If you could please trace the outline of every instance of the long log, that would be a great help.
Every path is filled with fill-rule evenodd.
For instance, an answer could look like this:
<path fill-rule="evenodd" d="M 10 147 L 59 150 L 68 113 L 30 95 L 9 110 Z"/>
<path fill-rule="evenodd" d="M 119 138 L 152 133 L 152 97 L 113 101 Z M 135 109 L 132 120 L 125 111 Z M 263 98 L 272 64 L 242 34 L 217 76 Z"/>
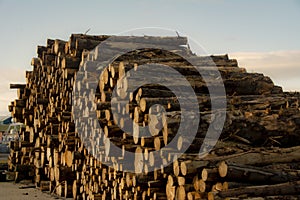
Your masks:
<path fill-rule="evenodd" d="M 241 188 L 234 189 L 230 189 L 226 191 L 222 191 L 218 193 L 218 197 L 219 196 L 223 198 L 228 197 L 234 197 L 242 195 L 246 195 L 252 197 L 268 196 L 281 195 L 291 195 L 295 194 L 295 195 L 299 194 L 300 190 L 300 184 L 299 180 L 294 182 L 288 182 L 279 184 L 271 185 L 253 186 Z"/>

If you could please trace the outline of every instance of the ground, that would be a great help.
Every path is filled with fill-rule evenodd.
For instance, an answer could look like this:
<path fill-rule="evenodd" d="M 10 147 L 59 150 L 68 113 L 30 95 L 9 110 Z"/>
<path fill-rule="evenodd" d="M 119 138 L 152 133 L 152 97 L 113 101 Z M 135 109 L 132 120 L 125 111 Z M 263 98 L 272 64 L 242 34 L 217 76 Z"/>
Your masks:
<path fill-rule="evenodd" d="M 27 187 L 34 186 L 31 182 L 28 186 L 28 180 L 27 183 L 23 183 L 16 184 L 13 182 L 0 182 L 0 200 L 47 200 L 60 199 L 58 198 L 49 194 L 51 193 L 42 192 L 39 190 L 35 188 L 29 188 Z M 8 161 L 7 160 L 8 154 L 2 153 L 0 153 L 0 163 L 4 163 Z M 20 189 L 23 188 L 25 189 Z"/>
<path fill-rule="evenodd" d="M 20 184 L 16 184 L 12 182 L 0 182 L 0 200 L 20 200 L 18 199 L 25 200 L 48 200 L 59 199 L 55 197 L 50 195 L 49 193 L 42 192 L 39 190 L 35 188 L 31 188 L 19 189 L 25 186 L 26 188 L 26 185 Z"/>

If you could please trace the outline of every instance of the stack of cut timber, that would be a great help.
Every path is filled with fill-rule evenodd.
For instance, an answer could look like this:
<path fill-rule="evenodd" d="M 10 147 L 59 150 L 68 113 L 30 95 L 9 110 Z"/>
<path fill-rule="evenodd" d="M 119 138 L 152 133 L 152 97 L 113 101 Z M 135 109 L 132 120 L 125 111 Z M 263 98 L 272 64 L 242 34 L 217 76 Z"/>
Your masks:
<path fill-rule="evenodd" d="M 110 36 L 93 36 L 73 33 L 68 41 L 47 39 L 47 46 L 38 46 L 37 51 L 38 57 L 32 59 L 33 71 L 26 71 L 26 84 L 11 84 L 11 89 L 18 89 L 18 98 L 9 105 L 9 110 L 16 121 L 24 123 L 26 127 L 20 131 L 20 141 L 11 142 L 11 152 L 9 158 L 9 169 L 16 172 L 16 181 L 24 178 L 33 180 L 40 189 L 49 191 L 63 197 L 72 197 L 76 199 L 221 199 L 229 198 L 242 199 L 295 199 L 300 192 L 300 141 L 299 136 L 300 128 L 299 93 L 283 93 L 281 88 L 274 85 L 271 79 L 261 74 L 248 72 L 243 68 L 238 67 L 238 62 L 225 56 L 198 57 L 185 47 L 187 39 L 183 37 L 143 37 L 150 43 L 170 44 L 167 51 L 154 48 L 140 49 L 121 56 L 108 66 L 101 75 L 94 93 L 97 105 L 95 117 L 83 124 L 79 133 L 74 126 L 82 123 L 72 117 L 72 96 L 76 77 L 85 75 L 78 72 L 80 68 L 87 67 L 84 61 L 93 61 L 94 57 L 88 53 Z M 148 170 L 156 164 L 152 153 L 166 146 L 176 135 L 181 119 L 180 107 L 174 93 L 167 88 L 160 85 L 144 85 L 133 92 L 129 92 L 128 88 L 117 87 L 118 81 L 126 86 L 126 80 L 121 77 L 130 69 L 140 70 L 139 65 L 157 63 L 170 66 L 179 72 L 189 81 L 195 92 L 199 105 L 200 124 L 194 124 L 199 127 L 195 138 L 176 137 L 177 149 L 170 149 L 160 154 L 161 163 L 172 162 L 169 166 L 156 168 L 153 172 Z M 217 144 L 207 156 L 201 159 L 197 156 L 211 122 L 219 119 L 217 111 L 212 111 L 208 89 L 205 82 L 189 62 L 175 54 L 179 52 L 186 56 L 203 69 L 203 73 L 211 73 L 211 63 L 207 61 L 212 59 L 217 67 L 223 79 L 227 96 L 226 119 L 223 131 Z M 125 110 L 119 110 L 116 115 L 111 107 L 111 99 L 114 88 L 120 98 L 130 97 Z M 128 151 L 140 153 L 133 163 L 134 172 L 123 171 Z M 80 138 L 91 138 L 100 148 L 97 158 L 92 155 L 93 149 L 85 146 L 86 142 Z M 121 129 L 127 122 L 124 114 L 128 114 L 135 123 L 131 133 L 125 132 Z M 140 137 L 139 126 L 147 126 L 152 138 Z M 192 142 L 186 152 L 179 157 L 174 152 L 181 150 L 187 142 Z M 82 117 L 92 110 L 89 105 L 82 104 Z M 118 152 L 112 152 L 107 138 L 122 150 Z M 139 37 L 127 36 L 133 47 Z M 95 123 L 100 123 L 103 128 L 103 133 L 96 130 Z M 89 100 L 85 93 L 78 91 L 83 99 Z M 163 107 L 165 111 L 162 116 L 157 114 Z M 210 74 L 214 78 L 221 78 L 214 74 Z"/>

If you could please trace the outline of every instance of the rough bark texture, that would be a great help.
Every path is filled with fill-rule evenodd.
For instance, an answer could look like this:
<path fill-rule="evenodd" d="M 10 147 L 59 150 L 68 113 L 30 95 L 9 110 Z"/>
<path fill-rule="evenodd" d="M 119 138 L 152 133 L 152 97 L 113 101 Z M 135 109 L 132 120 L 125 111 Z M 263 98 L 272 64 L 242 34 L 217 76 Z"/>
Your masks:
<path fill-rule="evenodd" d="M 91 62 L 96 57 L 107 56 L 97 48 L 91 53 L 94 48 L 110 36 L 94 36 L 79 34 L 72 34 L 69 41 L 55 40 L 47 40 L 47 46 L 38 46 L 37 51 L 38 57 L 32 59 L 33 71 L 26 71 L 26 84 L 11 84 L 11 89 L 18 89 L 18 99 L 10 103 L 9 110 L 16 121 L 24 123 L 25 127 L 20 130 L 20 141 L 11 142 L 11 150 L 9 158 L 9 171 L 15 172 L 15 180 L 32 179 L 41 190 L 53 192 L 63 197 L 71 197 L 77 199 L 214 199 L 260 197 L 260 199 L 294 199 L 299 194 L 300 128 L 299 93 L 283 93 L 281 88 L 274 85 L 270 78 L 258 73 L 249 73 L 243 68 L 239 68 L 236 60 L 229 59 L 227 55 L 204 57 L 195 56 L 186 46 L 187 39 L 182 37 L 143 37 L 149 48 L 127 53 L 119 57 L 104 70 L 97 82 L 88 82 L 90 77 L 77 71 L 83 68 L 87 69 L 97 66 Z M 142 64 L 159 63 L 171 67 L 182 74 L 195 91 L 200 110 L 181 117 L 181 106 L 173 91 L 164 86 L 156 84 L 147 84 L 131 92 L 130 76 L 124 79 L 123 75 L 130 70 L 138 71 L 142 69 Z M 220 139 L 208 155 L 200 159 L 197 155 L 204 141 L 207 147 L 217 141 L 212 138 L 204 140 L 210 123 L 219 120 L 221 110 L 212 111 L 207 84 L 211 84 L 217 90 L 212 80 L 223 79 L 227 96 L 226 119 Z M 87 123 L 82 125 L 82 133 L 75 129 L 75 124 L 81 124 L 72 117 L 72 98 L 75 79 L 84 76 L 84 81 L 75 86 L 84 100 L 78 112 L 87 119 Z M 115 52 L 139 46 L 141 37 L 125 36 L 105 44 Z M 189 128 L 182 131 L 188 134 L 176 137 L 180 122 L 188 122 L 193 114 L 200 115 L 200 123 L 191 125 L 199 127 L 195 138 L 189 137 Z M 179 52 L 189 57 L 209 78 L 206 82 L 189 62 L 175 53 Z M 92 98 L 80 89 L 87 86 L 91 89 L 96 88 L 93 93 L 96 103 L 96 112 L 92 112 L 92 105 L 87 102 Z M 173 86 L 181 86 L 181 95 L 186 96 L 186 87 L 183 81 L 172 77 Z M 167 161 L 174 161 L 170 166 L 158 168 L 153 172 L 148 170 L 157 162 L 163 163 Z M 156 158 L 154 152 L 163 148 L 173 140 L 177 145 L 175 149 L 164 149 Z M 126 162 L 127 151 L 139 153 L 135 156 L 134 161 Z M 116 87 L 116 95 L 124 99 L 111 105 L 113 91 Z M 131 130 L 123 131 L 123 127 L 127 124 L 129 119 L 135 122 Z M 96 143 L 99 147 L 99 157 L 95 158 L 92 154 Z M 132 164 L 136 173 L 121 170 Z M 187 147 L 186 152 L 178 158 L 176 152 Z M 152 81 L 158 80 L 158 73 L 152 73 Z M 83 139 L 92 145 L 87 149 L 83 144 Z M 113 151 L 110 141 L 121 149 Z M 96 131 L 98 122 L 103 128 L 103 132 Z M 188 98 L 183 106 L 188 107 L 192 105 Z M 215 73 L 212 66 L 216 66 L 220 73 Z M 107 167 L 106 163 L 114 163 L 113 168 Z M 169 51 L 157 49 L 158 44 Z M 135 81 L 142 81 L 144 76 L 139 76 Z M 218 124 L 213 130 L 219 129 Z M 223 98 L 217 96 L 215 100 Z"/>

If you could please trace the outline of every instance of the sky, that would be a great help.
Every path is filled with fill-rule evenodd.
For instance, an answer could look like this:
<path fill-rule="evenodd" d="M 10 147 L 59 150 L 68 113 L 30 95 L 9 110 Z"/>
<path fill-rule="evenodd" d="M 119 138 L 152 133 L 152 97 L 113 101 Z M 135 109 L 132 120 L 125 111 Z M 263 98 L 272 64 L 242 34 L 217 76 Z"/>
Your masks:
<path fill-rule="evenodd" d="M 90 1 L 62 1 L 54 0 L 50 1 L 32 0 L 23 1 L 11 0 L 0 0 L 0 27 L 1 32 L 0 43 L 0 67 L 1 71 L 0 94 L 0 115 L 8 114 L 7 105 L 16 98 L 16 90 L 9 90 L 9 83 L 20 83 L 25 82 L 25 71 L 33 69 L 30 65 L 31 58 L 36 56 L 36 45 L 45 45 L 47 38 L 68 40 L 71 33 L 83 33 L 90 29 L 89 34 L 115 34 L 137 28 L 150 27 L 157 27 L 177 31 L 191 38 L 204 48 L 208 54 L 229 54 L 230 57 L 238 60 L 240 67 L 244 67 L 250 72 L 259 72 L 271 77 L 275 84 L 282 86 L 285 91 L 300 91 L 300 0 L 182 0 L 117 0 L 104 1 L 100 0 Z"/>

